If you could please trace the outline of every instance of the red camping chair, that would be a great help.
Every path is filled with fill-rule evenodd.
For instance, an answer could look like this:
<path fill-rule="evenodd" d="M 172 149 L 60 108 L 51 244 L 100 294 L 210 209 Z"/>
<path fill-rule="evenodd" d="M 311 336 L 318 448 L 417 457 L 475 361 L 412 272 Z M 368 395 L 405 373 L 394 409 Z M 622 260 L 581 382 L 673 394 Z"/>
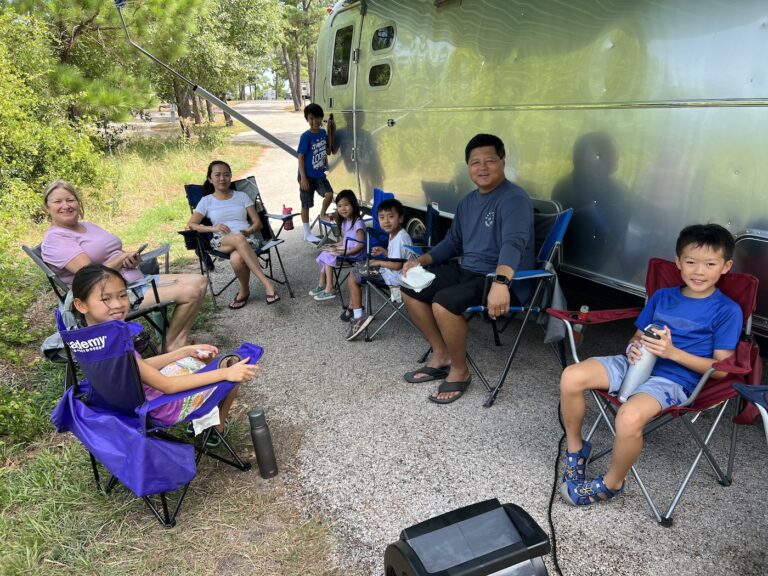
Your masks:
<path fill-rule="evenodd" d="M 734 354 L 725 360 L 714 364 L 711 369 L 704 373 L 689 398 L 685 403 L 666 409 L 645 427 L 644 437 L 679 417 L 699 449 L 666 513 L 662 517 L 634 465 L 631 470 L 657 521 L 664 526 L 672 526 L 672 515 L 702 457 L 706 458 L 721 485 L 729 486 L 732 480 L 736 438 L 736 418 L 732 427 L 728 464 L 726 474 L 721 469 L 707 445 L 715 432 L 731 399 L 737 398 L 737 413 L 741 404 L 733 383 L 751 383 L 750 375 L 761 368 L 759 350 L 751 337 L 751 318 L 756 306 L 758 280 L 753 275 L 742 273 L 730 273 L 721 277 L 717 287 L 741 306 L 744 319 L 744 327 L 742 337 Z M 590 311 L 583 320 L 578 320 L 578 312 L 550 309 L 546 311 L 565 323 L 574 361 L 579 362 L 573 331 L 573 324 L 591 325 L 639 316 L 640 309 Z M 675 263 L 654 257 L 649 262 L 646 279 L 646 293 L 648 298 L 658 289 L 682 285 L 682 279 Z M 591 393 L 598 406 L 599 414 L 585 440 L 591 438 L 601 421 L 606 423 L 611 432 L 615 437 L 614 418 L 621 404 L 618 399 L 604 391 L 592 390 Z M 717 412 L 713 423 L 703 438 L 693 425 L 700 412 L 715 408 Z M 710 379 L 710 375 L 716 371 L 728 372 L 727 376 L 721 379 Z M 591 456 L 590 462 L 610 452 L 610 448 Z"/>

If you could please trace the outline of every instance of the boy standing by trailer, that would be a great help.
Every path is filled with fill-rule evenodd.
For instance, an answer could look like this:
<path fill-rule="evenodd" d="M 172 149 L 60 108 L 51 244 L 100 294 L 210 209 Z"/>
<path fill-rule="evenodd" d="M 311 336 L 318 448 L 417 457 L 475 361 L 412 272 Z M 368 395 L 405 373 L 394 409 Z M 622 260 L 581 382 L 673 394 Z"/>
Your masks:
<path fill-rule="evenodd" d="M 400 271 L 403 266 L 403 262 L 392 261 L 406 258 L 406 245 L 411 244 L 411 239 L 409 235 L 402 227 L 404 219 L 404 210 L 402 205 L 397 199 L 386 199 L 379 204 L 377 210 L 377 216 L 380 226 L 389 236 L 387 249 L 377 246 L 372 249 L 371 254 L 373 258 L 369 260 L 370 267 L 380 267 L 380 276 L 368 277 L 366 281 L 374 282 L 381 286 L 385 285 L 391 287 L 399 286 Z M 348 287 L 350 296 L 351 322 L 347 335 L 347 340 L 352 341 L 364 331 L 374 318 L 370 315 L 363 317 L 361 275 L 356 270 L 354 275 L 348 275 Z M 379 260 L 375 258 L 385 258 L 388 260 Z"/>
<path fill-rule="evenodd" d="M 305 240 L 316 243 L 321 239 L 311 233 L 309 221 L 309 210 L 314 204 L 314 193 L 316 192 L 324 199 L 321 208 L 320 217 L 325 219 L 327 210 L 333 198 L 333 190 L 325 175 L 328 163 L 327 157 L 333 151 L 333 130 L 329 135 L 322 127 L 324 112 L 320 105 L 313 103 L 306 106 L 304 110 L 304 115 L 310 128 L 301 135 L 298 150 L 298 180 L 300 184 L 301 215 Z M 331 114 L 328 122 L 333 122 Z"/>
<path fill-rule="evenodd" d="M 682 277 L 683 286 L 658 290 L 653 294 L 635 322 L 637 329 L 630 342 L 625 355 L 592 358 L 566 368 L 561 377 L 561 406 L 567 439 L 566 465 L 560 492 L 568 503 L 583 506 L 611 499 L 623 490 L 625 478 L 639 456 L 643 443 L 643 427 L 663 410 L 684 402 L 694 389 L 700 378 L 714 363 L 730 356 L 737 347 L 743 320 L 740 307 L 716 288 L 716 282 L 731 269 L 734 241 L 730 232 L 717 224 L 689 226 L 682 230 L 677 240 L 675 261 Z M 616 432 L 610 467 L 604 476 L 587 479 L 586 467 L 591 451 L 590 443 L 582 439 L 581 431 L 585 412 L 585 391 L 597 388 L 617 394 L 630 364 L 638 360 L 641 347 L 658 357 L 650 378 L 634 390 L 618 411 L 615 422 Z M 642 329 L 650 323 L 664 328 L 654 331 L 659 339 L 645 335 Z M 713 378 L 724 377 L 725 373 L 715 372 Z"/>

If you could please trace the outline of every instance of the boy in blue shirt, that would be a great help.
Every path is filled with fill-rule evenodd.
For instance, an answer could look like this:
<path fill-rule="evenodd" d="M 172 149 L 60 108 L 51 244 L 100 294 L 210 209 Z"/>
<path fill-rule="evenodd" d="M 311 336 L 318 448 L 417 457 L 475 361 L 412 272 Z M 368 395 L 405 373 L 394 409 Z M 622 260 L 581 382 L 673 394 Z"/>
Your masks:
<path fill-rule="evenodd" d="M 298 178 L 300 185 L 301 215 L 304 232 L 304 239 L 311 242 L 319 242 L 321 239 L 311 233 L 309 221 L 309 210 L 314 204 L 314 193 L 317 192 L 323 199 L 320 216 L 325 219 L 327 210 L 333 198 L 333 190 L 325 175 L 328 164 L 327 158 L 333 149 L 333 130 L 329 135 L 322 127 L 324 113 L 322 107 L 317 104 L 313 103 L 306 106 L 304 110 L 304 115 L 310 128 L 301 135 L 298 150 Z M 333 122 L 331 114 L 328 122 Z"/>
<path fill-rule="evenodd" d="M 567 436 L 566 465 L 560 492 L 567 503 L 582 506 L 611 499 L 623 490 L 625 478 L 643 448 L 643 427 L 663 410 L 685 401 L 703 374 L 716 362 L 729 357 L 737 347 L 743 321 L 740 307 L 716 288 L 716 282 L 731 269 L 734 241 L 730 232 L 717 224 L 690 225 L 682 230 L 676 244 L 676 262 L 684 284 L 679 287 L 660 289 L 653 294 L 635 322 L 637 329 L 628 345 L 626 355 L 592 358 L 566 368 L 561 377 L 561 408 Z M 592 446 L 582 439 L 581 433 L 585 410 L 584 392 L 591 389 L 607 390 L 613 394 L 617 393 L 629 366 L 641 356 L 640 346 L 657 357 L 651 378 L 636 388 L 615 416 L 616 432 L 610 467 L 604 475 L 589 480 L 586 475 L 586 466 Z M 655 331 L 659 340 L 646 335 L 642 331 L 650 323 L 664 328 Z M 715 372 L 712 377 L 724 377 L 725 373 Z"/>

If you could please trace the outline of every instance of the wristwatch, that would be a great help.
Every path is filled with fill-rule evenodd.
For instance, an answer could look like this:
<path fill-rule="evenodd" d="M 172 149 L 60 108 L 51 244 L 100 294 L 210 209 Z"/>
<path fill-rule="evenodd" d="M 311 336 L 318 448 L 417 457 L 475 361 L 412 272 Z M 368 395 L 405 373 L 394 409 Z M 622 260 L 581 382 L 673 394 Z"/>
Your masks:
<path fill-rule="evenodd" d="M 496 275 L 493 281 L 508 286 L 510 285 L 511 279 L 503 275 Z"/>

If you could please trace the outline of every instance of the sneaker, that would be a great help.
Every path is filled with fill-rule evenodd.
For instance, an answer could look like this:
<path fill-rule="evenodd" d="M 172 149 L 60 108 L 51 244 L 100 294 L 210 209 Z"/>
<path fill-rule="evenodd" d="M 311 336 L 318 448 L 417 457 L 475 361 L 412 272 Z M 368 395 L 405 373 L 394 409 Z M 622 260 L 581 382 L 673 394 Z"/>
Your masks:
<path fill-rule="evenodd" d="M 368 317 L 363 317 L 351 323 L 346 336 L 347 341 L 352 341 L 365 331 L 365 330 L 372 321 L 374 316 L 366 316 Z"/>
<path fill-rule="evenodd" d="M 313 297 L 319 294 L 324 291 L 324 287 L 323 286 L 319 286 L 315 288 L 314 288 L 308 292 L 309 296 Z"/>
<path fill-rule="evenodd" d="M 344 308 L 342 312 L 339 317 L 340 320 L 344 322 L 350 322 L 353 318 L 353 310 L 349 308 Z"/>
<path fill-rule="evenodd" d="M 332 291 L 328 292 L 329 291 L 322 290 L 313 297 L 317 301 L 323 301 L 332 299 L 336 298 L 336 291 Z"/>
<path fill-rule="evenodd" d="M 583 484 L 586 480 L 586 469 L 592 447 L 589 442 L 583 440 L 581 449 L 577 452 L 565 452 L 565 469 L 563 475 L 562 482 L 569 482 L 575 484 Z"/>
<path fill-rule="evenodd" d="M 211 433 L 206 444 L 206 448 L 214 448 L 218 447 L 221 443 L 221 438 L 226 438 L 229 432 L 230 428 L 230 422 L 227 418 L 224 423 L 224 430 L 218 433 L 218 435 L 214 432 Z"/>
<path fill-rule="evenodd" d="M 321 240 L 321 238 L 314 235 L 315 234 L 311 234 L 304 237 L 305 242 L 306 241 L 314 244 L 318 244 Z"/>

